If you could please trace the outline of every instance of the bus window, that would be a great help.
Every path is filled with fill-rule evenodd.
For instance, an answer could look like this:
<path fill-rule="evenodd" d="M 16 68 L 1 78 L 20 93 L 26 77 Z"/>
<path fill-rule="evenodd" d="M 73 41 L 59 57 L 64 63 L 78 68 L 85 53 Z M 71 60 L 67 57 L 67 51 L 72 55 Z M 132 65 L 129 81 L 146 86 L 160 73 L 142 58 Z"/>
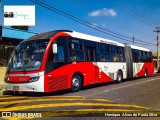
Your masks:
<path fill-rule="evenodd" d="M 68 56 L 69 61 L 73 61 L 71 62 L 76 61 L 84 61 L 84 56 L 83 45 L 81 40 L 74 38 L 76 39 L 69 39 L 68 41 L 68 45 L 69 50 L 68 53 L 69 51 Z"/>
<path fill-rule="evenodd" d="M 138 51 L 134 49 L 132 50 L 133 62 L 138 62 Z"/>
<path fill-rule="evenodd" d="M 110 45 L 101 43 L 100 46 L 100 52 L 99 56 L 100 54 L 99 58 L 100 56 L 99 61 L 110 61 L 110 55 L 109 50 L 110 52 Z"/>
<path fill-rule="evenodd" d="M 148 61 L 148 57 L 147 52 L 145 52 L 146 60 L 147 63 Z"/>
<path fill-rule="evenodd" d="M 105 56 L 106 55 L 102 54 L 100 56 L 100 60 L 102 61 L 106 61 Z"/>
<path fill-rule="evenodd" d="M 120 51 L 120 47 L 116 46 L 116 54 L 115 52 L 117 59 L 116 61 L 119 62 L 120 60 L 120 53 L 121 55 Z"/>
<path fill-rule="evenodd" d="M 118 54 L 115 54 L 113 57 L 113 61 L 116 62 L 120 61 L 119 60 L 119 58 Z"/>
<path fill-rule="evenodd" d="M 147 60 L 145 51 L 141 52 L 143 53 L 143 62 L 146 62 Z"/>
<path fill-rule="evenodd" d="M 116 52 L 116 46 L 113 46 L 112 44 L 111 49 L 111 53 L 115 54 Z"/>
<path fill-rule="evenodd" d="M 49 56 L 48 61 L 58 62 L 59 61 L 64 61 L 64 50 L 63 46 L 58 46 L 57 53 L 55 54 L 52 53 L 52 49 Z"/>
<path fill-rule="evenodd" d="M 83 48 L 82 44 L 80 43 L 74 43 L 68 42 L 68 48 L 74 50 L 72 49 L 77 50 L 82 50 Z"/>
<path fill-rule="evenodd" d="M 84 61 L 84 52 L 80 50 L 69 50 L 69 61 Z"/>
<path fill-rule="evenodd" d="M 100 54 L 100 61 L 106 61 L 106 62 L 110 61 L 110 54 L 108 53 L 102 53 L 104 54 Z"/>
<path fill-rule="evenodd" d="M 147 58 L 147 62 L 151 61 L 150 60 L 150 55 L 148 51 L 146 54 Z"/>
<path fill-rule="evenodd" d="M 138 62 L 142 62 L 142 51 L 138 51 Z"/>
<path fill-rule="evenodd" d="M 94 61 L 95 63 L 96 59 L 96 52 L 94 47 L 86 46 L 85 47 L 85 60 L 88 61 Z"/>
<path fill-rule="evenodd" d="M 148 52 L 148 58 L 149 56 L 148 61 L 148 62 L 152 62 L 153 57 L 152 59 L 152 53 L 150 52 Z"/>
<path fill-rule="evenodd" d="M 108 45 L 105 44 L 100 44 L 100 52 L 103 53 L 107 52 L 106 46 Z"/>
<path fill-rule="evenodd" d="M 48 62 L 64 62 L 65 61 L 67 56 L 66 57 L 67 51 L 66 47 L 67 45 L 67 43 L 65 42 L 67 42 L 65 37 L 60 37 L 56 39 L 53 44 L 56 43 L 57 45 L 57 53 L 55 54 L 54 52 L 53 54 L 52 47 L 50 49 L 48 58 Z M 67 46 L 69 47 L 71 47 L 71 46 Z"/>
<path fill-rule="evenodd" d="M 116 47 L 116 53 L 119 54 L 120 52 L 120 47 Z"/>
<path fill-rule="evenodd" d="M 60 61 L 64 61 L 64 50 L 63 46 L 58 46 L 58 52 L 57 57 L 58 59 L 56 60 Z"/>
<path fill-rule="evenodd" d="M 70 56 L 70 61 L 76 61 L 77 57 L 75 50 L 74 52 L 73 50 Z"/>
<path fill-rule="evenodd" d="M 119 61 L 119 55 L 117 53 L 117 47 L 113 45 L 111 45 L 111 53 L 112 61 L 115 62 Z"/>
<path fill-rule="evenodd" d="M 119 60 L 120 62 L 124 62 L 125 61 L 124 48 L 120 47 L 119 48 Z"/>

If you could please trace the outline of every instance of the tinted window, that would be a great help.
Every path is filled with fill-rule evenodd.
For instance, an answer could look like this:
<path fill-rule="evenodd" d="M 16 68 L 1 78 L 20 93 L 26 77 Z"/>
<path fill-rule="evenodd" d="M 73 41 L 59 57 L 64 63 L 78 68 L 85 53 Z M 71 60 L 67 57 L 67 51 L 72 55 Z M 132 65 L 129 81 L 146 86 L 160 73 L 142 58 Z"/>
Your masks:
<path fill-rule="evenodd" d="M 146 56 L 146 52 L 144 50 L 142 53 L 143 55 L 142 56 L 143 62 L 146 62 L 147 61 L 146 58 L 147 60 Z"/>
<path fill-rule="evenodd" d="M 69 50 L 69 61 L 84 61 L 84 52 L 79 50 Z"/>
<path fill-rule="evenodd" d="M 57 53 L 55 54 L 53 54 L 52 48 L 51 46 L 48 58 L 48 62 L 62 62 L 63 60 L 63 63 L 66 59 L 67 55 L 66 56 L 67 52 L 66 48 L 67 50 L 66 45 L 67 47 L 66 38 L 64 37 L 60 37 L 58 38 L 53 42 L 57 44 Z"/>
<path fill-rule="evenodd" d="M 111 53 L 115 53 L 113 54 L 117 53 L 117 47 L 112 45 L 111 48 Z"/>
<path fill-rule="evenodd" d="M 75 38 L 76 39 L 72 38 L 74 39 L 69 39 L 68 42 L 68 48 L 70 49 L 79 50 L 83 50 L 82 40 Z"/>
<path fill-rule="evenodd" d="M 55 61 L 64 61 L 64 50 L 63 46 L 58 46 L 57 53 L 56 55 L 55 53 L 54 60 Z"/>
<path fill-rule="evenodd" d="M 106 53 L 102 53 L 104 54 L 100 54 L 100 61 L 106 61 L 106 62 L 110 61 L 110 54 Z"/>
<path fill-rule="evenodd" d="M 146 53 L 149 55 L 147 55 L 148 57 L 148 62 L 152 62 L 153 57 L 151 52 Z"/>
<path fill-rule="evenodd" d="M 11 71 L 27 71 L 36 70 L 40 69 L 42 62 L 44 54 L 45 51 L 49 41 L 49 39 L 42 39 L 40 40 L 33 40 L 22 42 L 19 44 L 18 45 L 15 49 L 12 55 L 12 57 L 9 62 L 8 70 Z"/>
<path fill-rule="evenodd" d="M 105 44 L 100 44 L 100 52 L 103 53 L 109 52 L 109 45 Z"/>
<path fill-rule="evenodd" d="M 125 60 L 124 48 L 120 47 L 119 48 L 119 54 L 118 52 L 119 56 L 119 60 L 120 62 L 124 62 Z"/>
<path fill-rule="evenodd" d="M 138 62 L 142 62 L 142 56 L 143 58 L 142 54 L 143 55 L 141 51 L 138 51 Z"/>
<path fill-rule="evenodd" d="M 138 62 L 138 51 L 133 49 L 132 51 L 133 61 L 134 62 Z"/>

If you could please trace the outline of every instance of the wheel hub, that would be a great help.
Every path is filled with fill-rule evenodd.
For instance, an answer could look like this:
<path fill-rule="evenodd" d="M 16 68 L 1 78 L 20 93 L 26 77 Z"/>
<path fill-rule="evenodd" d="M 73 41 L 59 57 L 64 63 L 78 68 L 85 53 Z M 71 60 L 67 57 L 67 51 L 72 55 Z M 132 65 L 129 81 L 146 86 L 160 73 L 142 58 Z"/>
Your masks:
<path fill-rule="evenodd" d="M 72 85 L 77 88 L 79 85 L 79 80 L 76 78 L 74 78 L 72 82 Z"/>

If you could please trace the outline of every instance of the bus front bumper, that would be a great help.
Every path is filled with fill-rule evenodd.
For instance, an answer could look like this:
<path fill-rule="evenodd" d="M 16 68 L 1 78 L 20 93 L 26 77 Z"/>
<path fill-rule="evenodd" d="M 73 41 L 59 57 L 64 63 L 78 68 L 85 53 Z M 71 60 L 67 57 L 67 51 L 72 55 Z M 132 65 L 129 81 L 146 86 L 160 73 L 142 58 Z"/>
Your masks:
<path fill-rule="evenodd" d="M 9 91 L 14 91 L 29 92 L 44 92 L 44 83 L 41 82 L 43 81 L 35 81 L 37 82 L 23 83 L 4 83 L 5 87 L 6 90 Z"/>

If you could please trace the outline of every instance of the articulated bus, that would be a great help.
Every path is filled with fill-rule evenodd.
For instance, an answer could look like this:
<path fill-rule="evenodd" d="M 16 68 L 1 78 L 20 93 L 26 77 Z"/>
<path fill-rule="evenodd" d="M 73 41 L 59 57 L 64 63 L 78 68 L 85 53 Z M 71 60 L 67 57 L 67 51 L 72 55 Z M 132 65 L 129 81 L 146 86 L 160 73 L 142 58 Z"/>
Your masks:
<path fill-rule="evenodd" d="M 51 92 L 61 90 L 70 89 L 74 92 L 79 91 L 83 87 L 88 85 L 114 81 L 120 82 L 124 79 L 143 76 L 147 76 L 153 74 L 154 72 L 152 56 L 152 52 L 148 49 L 132 45 L 124 44 L 114 41 L 102 38 L 84 34 L 78 32 L 67 30 L 56 30 L 58 31 L 53 31 L 39 34 L 31 37 L 28 39 L 21 42 L 14 50 L 11 56 L 8 64 L 7 71 L 5 77 L 5 84 L 6 90 L 12 91 L 43 92 Z"/>

